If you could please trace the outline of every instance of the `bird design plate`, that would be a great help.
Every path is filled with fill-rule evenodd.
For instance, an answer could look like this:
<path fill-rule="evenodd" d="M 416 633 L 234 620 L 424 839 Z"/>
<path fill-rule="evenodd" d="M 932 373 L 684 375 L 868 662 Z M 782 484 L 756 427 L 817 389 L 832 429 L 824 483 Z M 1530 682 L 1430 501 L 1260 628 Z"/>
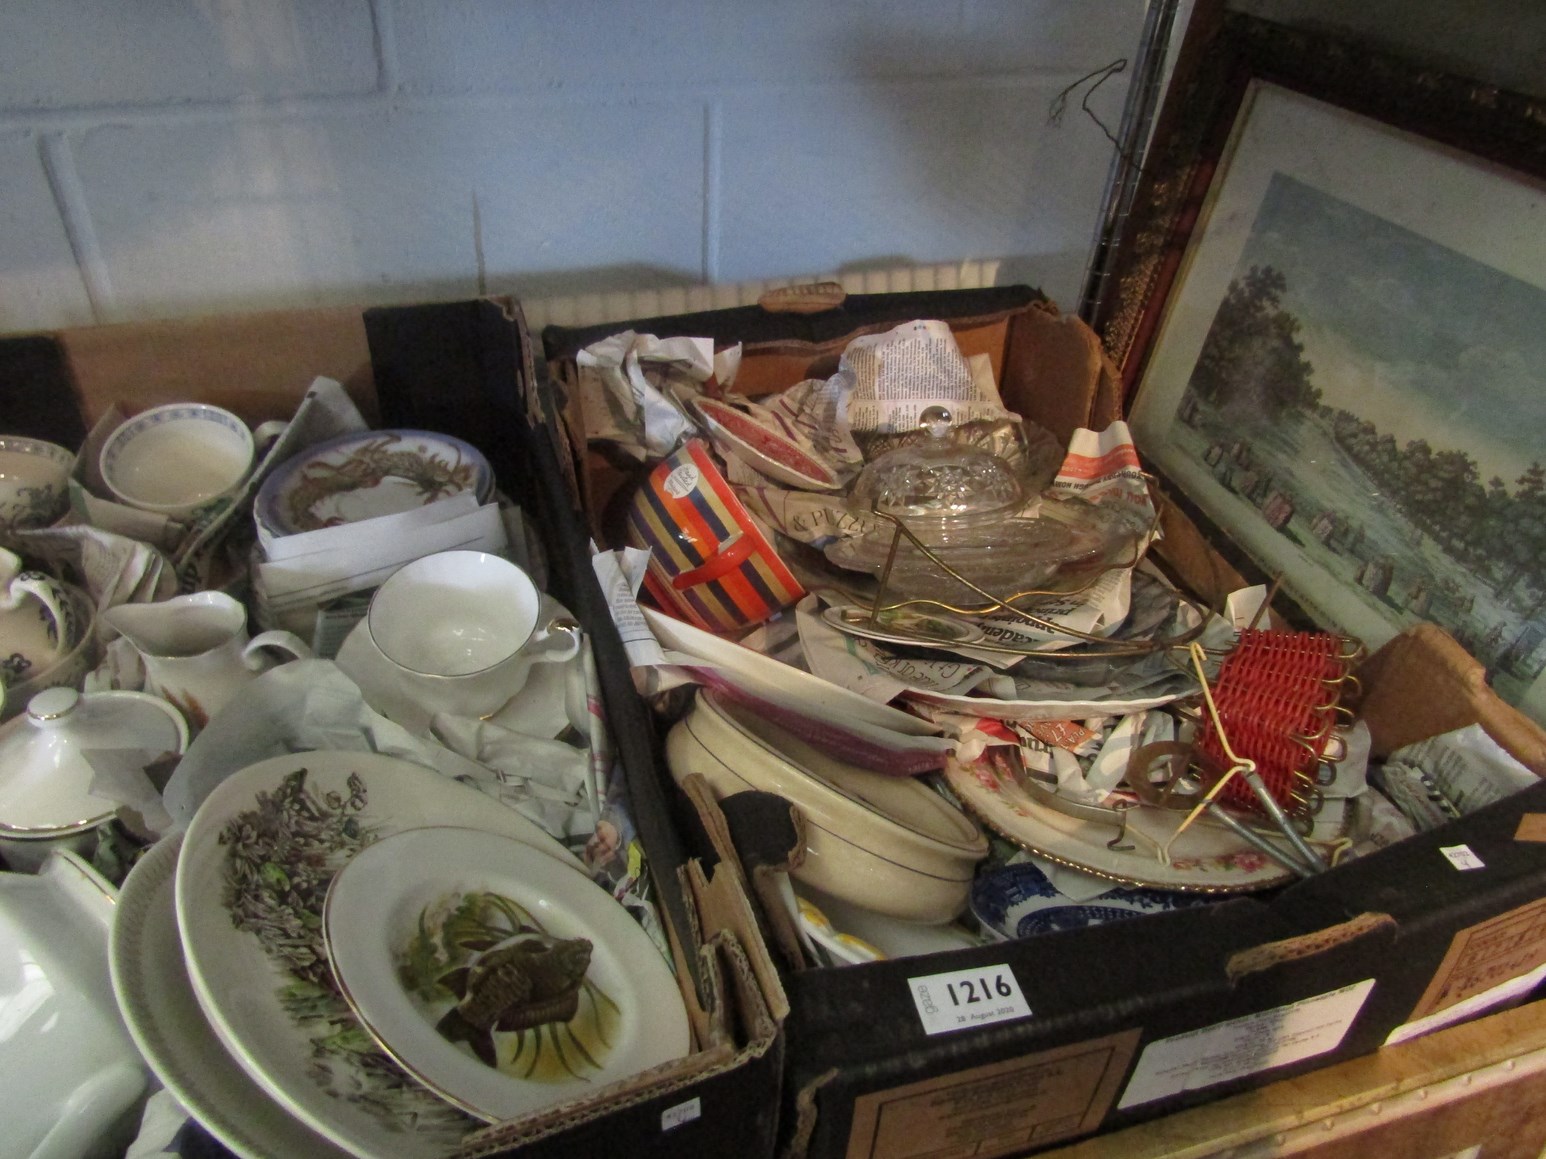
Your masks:
<path fill-rule="evenodd" d="M 326 898 L 324 924 L 329 960 L 342 992 L 361 1021 L 406 1072 L 449 1101 L 490 1122 L 508 1119 L 591 1091 L 687 1053 L 690 1035 L 684 1006 L 669 968 L 640 926 L 603 889 L 515 841 L 466 828 L 432 827 L 400 833 L 369 845 L 336 876 Z"/>

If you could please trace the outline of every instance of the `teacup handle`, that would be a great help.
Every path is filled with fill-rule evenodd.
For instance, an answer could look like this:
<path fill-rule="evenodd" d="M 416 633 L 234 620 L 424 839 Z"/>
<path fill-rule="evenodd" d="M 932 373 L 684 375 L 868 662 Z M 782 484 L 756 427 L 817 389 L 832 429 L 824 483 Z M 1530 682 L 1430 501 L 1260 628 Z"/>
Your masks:
<path fill-rule="evenodd" d="M 19 574 L 11 583 L 11 590 L 29 593 L 34 596 L 42 603 L 54 625 L 55 644 L 61 652 L 69 650 L 73 642 L 68 639 L 68 623 L 64 601 L 68 598 L 55 581 L 44 573 L 37 571 L 26 571 Z"/>
<path fill-rule="evenodd" d="M 558 616 L 540 628 L 533 634 L 527 653 L 532 663 L 542 663 L 566 661 L 578 654 L 583 630 L 575 620 L 567 616 Z"/>
<path fill-rule="evenodd" d="M 253 436 L 255 448 L 255 458 L 261 459 L 273 443 L 279 439 L 287 430 L 290 424 L 288 420 L 270 420 L 259 425 L 253 431 Z"/>
<path fill-rule="evenodd" d="M 263 649 L 270 648 L 289 653 L 291 659 L 310 659 L 313 655 L 312 648 L 291 632 L 280 630 L 270 630 L 253 637 L 242 649 L 242 661 L 245 666 L 255 671 L 264 668 L 265 660 L 260 654 Z"/>

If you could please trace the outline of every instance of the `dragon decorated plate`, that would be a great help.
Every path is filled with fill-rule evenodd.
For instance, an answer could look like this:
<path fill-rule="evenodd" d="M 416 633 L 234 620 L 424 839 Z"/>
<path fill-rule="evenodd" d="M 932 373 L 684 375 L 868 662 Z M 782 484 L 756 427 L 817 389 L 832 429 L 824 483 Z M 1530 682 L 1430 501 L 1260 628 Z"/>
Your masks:
<path fill-rule="evenodd" d="M 255 519 L 272 535 L 290 535 L 408 511 L 462 492 L 472 491 L 481 503 L 487 501 L 493 493 L 493 474 L 485 458 L 473 446 L 447 435 L 423 431 L 394 429 L 357 432 L 311 446 L 285 461 L 265 480 L 255 500 Z"/>

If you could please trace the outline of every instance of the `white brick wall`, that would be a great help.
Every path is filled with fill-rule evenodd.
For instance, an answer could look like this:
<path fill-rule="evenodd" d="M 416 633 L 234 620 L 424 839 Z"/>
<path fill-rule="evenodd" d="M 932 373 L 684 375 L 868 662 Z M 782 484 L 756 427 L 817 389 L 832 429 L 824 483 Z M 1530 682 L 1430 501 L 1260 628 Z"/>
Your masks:
<path fill-rule="evenodd" d="M 222 310 L 341 302 L 370 303 L 504 291 L 543 298 L 840 272 L 972 261 L 1075 305 L 1110 157 L 1109 142 L 1073 99 L 1060 125 L 1048 125 L 1047 107 L 1062 87 L 1137 48 L 1144 0 L 133 0 L 7 0 L 0 15 L 0 331 Z M 1101 86 L 1090 105 L 1115 129 L 1126 87 L 1125 74 Z"/>

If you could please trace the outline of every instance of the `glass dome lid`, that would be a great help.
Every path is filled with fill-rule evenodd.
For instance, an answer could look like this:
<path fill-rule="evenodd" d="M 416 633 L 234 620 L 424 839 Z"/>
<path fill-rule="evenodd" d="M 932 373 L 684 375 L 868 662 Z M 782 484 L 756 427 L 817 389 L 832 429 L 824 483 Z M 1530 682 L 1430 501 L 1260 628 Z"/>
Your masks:
<path fill-rule="evenodd" d="M 921 442 L 899 447 L 882 454 L 863 469 L 850 492 L 849 505 L 859 515 L 876 512 L 907 521 L 910 527 L 916 522 L 967 523 L 1010 515 L 1025 505 L 1028 496 L 1021 482 L 1007 461 L 981 448 L 955 441 L 952 437 L 951 414 L 945 407 L 933 406 L 921 412 L 920 425 L 929 436 Z"/>

